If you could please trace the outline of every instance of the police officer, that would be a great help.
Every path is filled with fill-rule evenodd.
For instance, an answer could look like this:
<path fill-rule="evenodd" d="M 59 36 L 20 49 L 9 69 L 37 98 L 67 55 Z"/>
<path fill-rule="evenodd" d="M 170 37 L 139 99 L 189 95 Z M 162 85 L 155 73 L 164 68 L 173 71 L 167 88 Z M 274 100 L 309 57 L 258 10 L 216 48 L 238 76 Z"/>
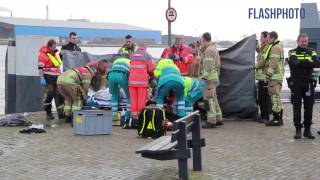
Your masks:
<path fill-rule="evenodd" d="M 280 95 L 281 93 L 282 83 L 284 75 L 284 53 L 283 48 L 278 39 L 278 35 L 275 31 L 271 31 L 268 36 L 269 40 L 269 45 L 265 55 L 264 54 L 264 58 L 266 62 L 266 79 L 268 83 L 268 92 L 271 98 L 273 118 L 271 121 L 266 122 L 266 126 L 278 126 L 283 125 L 282 114 L 283 116 L 283 108 Z"/>
<path fill-rule="evenodd" d="M 271 101 L 270 97 L 268 93 L 268 84 L 266 80 L 266 62 L 264 58 L 264 54 L 265 55 L 268 48 L 268 33 L 269 32 L 265 31 L 261 33 L 260 37 L 260 41 L 261 45 L 259 47 L 257 44 L 257 49 L 256 49 L 258 54 L 257 57 L 257 62 L 255 67 L 256 71 L 256 79 L 258 82 L 258 103 L 260 111 L 260 116 L 257 122 L 264 123 L 268 121 L 269 121 L 269 114 L 271 105 Z"/>
<path fill-rule="evenodd" d="M 288 84 L 291 91 L 291 101 L 293 105 L 293 117 L 294 125 L 296 129 L 296 133 L 293 139 L 301 139 L 301 130 L 304 124 L 304 131 L 303 136 L 310 139 L 315 139 L 310 129 L 312 122 L 312 115 L 314 100 L 314 93 L 316 84 L 316 80 L 313 79 L 313 68 L 320 66 L 320 62 L 317 57 L 317 53 L 312 49 L 308 47 L 308 37 L 306 33 L 301 33 L 298 37 L 297 41 L 298 47 L 289 51 L 289 59 L 288 61 L 291 75 L 288 79 Z M 304 103 L 304 118 L 303 125 L 301 123 L 301 102 L 302 98 Z"/>

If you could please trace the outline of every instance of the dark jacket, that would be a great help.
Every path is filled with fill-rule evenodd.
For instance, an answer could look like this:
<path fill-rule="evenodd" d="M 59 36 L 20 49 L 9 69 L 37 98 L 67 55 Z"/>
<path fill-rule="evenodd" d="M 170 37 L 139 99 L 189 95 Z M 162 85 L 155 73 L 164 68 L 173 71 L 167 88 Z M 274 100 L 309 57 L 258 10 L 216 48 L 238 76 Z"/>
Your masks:
<path fill-rule="evenodd" d="M 69 43 L 62 46 L 61 50 L 77 51 L 80 51 L 81 53 L 81 48 L 75 44 L 71 43 L 70 41 Z"/>
<path fill-rule="evenodd" d="M 298 47 L 289 51 L 289 59 L 288 63 L 290 68 L 291 77 L 293 78 L 302 79 L 310 79 L 312 78 L 313 68 L 315 68 L 320 67 L 320 62 L 317 56 L 317 54 L 313 49 L 309 48 L 306 49 Z"/>

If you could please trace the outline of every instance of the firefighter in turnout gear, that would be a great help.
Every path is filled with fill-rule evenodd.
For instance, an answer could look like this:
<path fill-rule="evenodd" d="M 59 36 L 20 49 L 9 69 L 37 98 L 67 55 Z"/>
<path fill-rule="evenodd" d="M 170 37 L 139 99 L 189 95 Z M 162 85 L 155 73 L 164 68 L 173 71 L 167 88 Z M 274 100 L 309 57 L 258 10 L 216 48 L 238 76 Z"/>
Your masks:
<path fill-rule="evenodd" d="M 271 101 L 270 97 L 268 93 L 268 84 L 266 80 L 266 63 L 264 59 L 264 56 L 268 48 L 268 32 L 265 31 L 261 33 L 260 40 L 261 46 L 259 47 L 257 43 L 257 54 L 258 52 L 257 58 L 257 62 L 255 67 L 256 69 L 256 80 L 258 81 L 257 88 L 258 86 L 257 93 L 258 94 L 257 99 L 260 111 L 260 116 L 257 122 L 264 123 L 268 121 L 269 121 L 269 112 L 271 112 Z"/>
<path fill-rule="evenodd" d="M 211 37 L 210 33 L 203 33 L 201 41 L 201 56 L 199 74 L 199 78 L 205 82 L 203 93 L 204 100 L 206 101 L 209 106 L 207 109 L 208 110 L 207 115 L 207 121 L 203 128 L 214 128 L 218 125 L 219 126 L 223 125 L 222 118 L 222 113 L 218 101 L 216 91 L 216 86 L 219 79 L 220 69 L 220 59 L 218 51 L 216 47 L 212 41 L 211 42 Z"/>
<path fill-rule="evenodd" d="M 282 114 L 283 116 L 283 108 L 280 95 L 281 93 L 282 83 L 284 75 L 284 53 L 283 48 L 278 39 L 278 34 L 274 31 L 269 33 L 268 37 L 269 39 L 269 43 L 267 51 L 264 56 L 264 57 L 266 64 L 266 77 L 268 84 L 268 91 L 271 98 L 273 118 L 271 121 L 266 122 L 266 126 L 278 126 L 283 125 Z"/>
<path fill-rule="evenodd" d="M 82 109 L 84 102 L 87 98 L 88 89 L 92 83 L 91 80 L 98 76 L 105 76 L 107 71 L 108 66 L 108 62 L 106 60 L 102 60 L 98 62 L 90 62 L 87 66 L 81 67 L 77 67 L 70 69 L 66 71 L 58 77 L 58 82 L 57 80 L 58 88 L 59 92 L 64 96 L 65 100 L 65 107 L 64 105 L 65 114 L 69 121 L 71 122 L 72 115 L 73 111 L 80 110 Z"/>
<path fill-rule="evenodd" d="M 317 81 L 313 76 L 313 69 L 320 66 L 320 62 L 315 51 L 308 47 L 308 38 L 307 34 L 303 33 L 298 36 L 297 43 L 298 47 L 289 51 L 289 59 L 288 61 L 290 69 L 290 78 L 287 79 L 289 88 L 291 89 L 291 102 L 293 105 L 293 119 L 294 125 L 296 129 L 296 133 L 293 139 L 301 139 L 301 128 L 304 127 L 304 131 L 303 136 L 310 139 L 314 139 L 316 137 L 312 135 L 311 129 L 312 121 L 312 116 L 314 101 L 314 94 Z M 302 98 L 304 105 L 304 117 L 303 126 L 301 123 L 301 104 Z"/>

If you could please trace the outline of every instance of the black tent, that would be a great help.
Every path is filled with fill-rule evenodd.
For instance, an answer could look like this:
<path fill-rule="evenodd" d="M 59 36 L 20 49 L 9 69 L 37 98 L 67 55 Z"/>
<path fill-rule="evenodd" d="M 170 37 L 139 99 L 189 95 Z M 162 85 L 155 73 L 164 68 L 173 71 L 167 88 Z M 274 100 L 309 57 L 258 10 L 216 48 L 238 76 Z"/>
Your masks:
<path fill-rule="evenodd" d="M 243 119 L 252 118 L 256 118 L 258 111 L 256 103 L 256 96 L 255 73 L 255 55 L 256 39 L 256 35 L 253 35 L 244 39 L 233 46 L 225 50 L 220 51 L 221 61 L 220 85 L 217 89 L 218 100 L 222 110 L 224 117 L 231 117 Z"/>

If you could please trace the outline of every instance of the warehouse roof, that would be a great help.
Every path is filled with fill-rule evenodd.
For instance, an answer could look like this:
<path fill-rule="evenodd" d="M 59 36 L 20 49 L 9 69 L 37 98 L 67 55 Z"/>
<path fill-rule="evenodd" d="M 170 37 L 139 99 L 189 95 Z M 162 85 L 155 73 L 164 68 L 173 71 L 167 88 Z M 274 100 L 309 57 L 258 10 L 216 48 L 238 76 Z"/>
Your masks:
<path fill-rule="evenodd" d="M 126 24 L 118 23 L 103 23 L 95 22 L 77 21 L 73 21 L 53 20 L 38 19 L 22 18 L 1 17 L 0 18 L 0 22 L 9 24 L 13 25 L 32 26 L 53 27 L 77 28 L 108 29 L 127 30 L 131 30 L 152 31 L 157 31 L 151 29 L 135 26 Z"/>

